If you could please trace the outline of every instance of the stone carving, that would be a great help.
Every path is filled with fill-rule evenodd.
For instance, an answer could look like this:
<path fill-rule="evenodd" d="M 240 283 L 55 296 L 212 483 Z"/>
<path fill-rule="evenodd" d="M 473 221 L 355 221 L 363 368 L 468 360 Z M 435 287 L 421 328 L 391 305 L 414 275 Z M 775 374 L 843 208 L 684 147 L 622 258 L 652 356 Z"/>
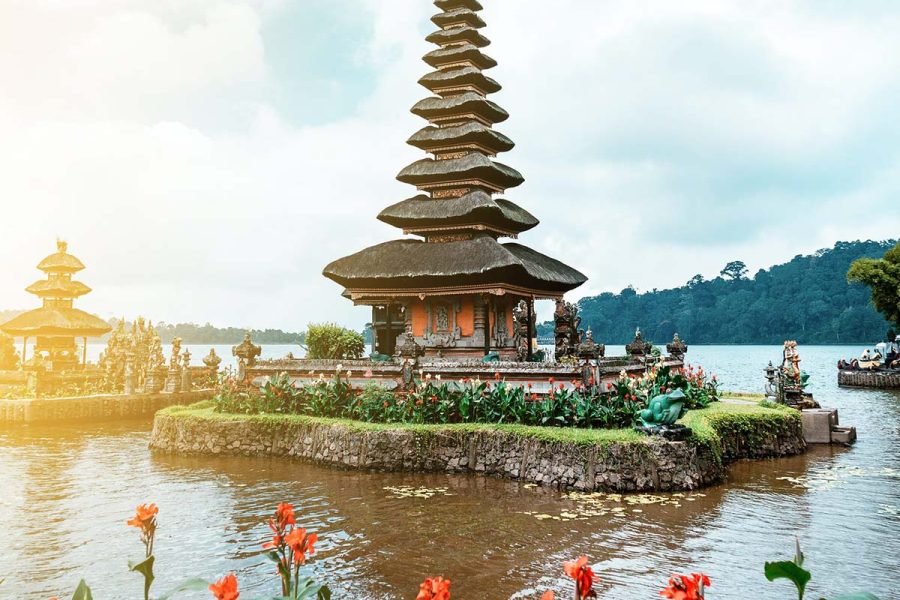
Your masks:
<path fill-rule="evenodd" d="M 169 364 L 168 372 L 165 387 L 166 392 L 173 393 L 180 392 L 182 388 L 181 365 L 181 338 L 175 337 L 172 342 L 172 349 Z"/>
<path fill-rule="evenodd" d="M 157 380 L 161 377 L 160 368 L 164 368 L 165 359 L 162 353 L 161 341 L 151 322 L 147 322 L 143 317 L 138 317 L 129 330 L 125 325 L 124 319 L 119 321 L 108 340 L 106 348 L 100 356 L 99 366 L 104 378 L 104 386 L 108 391 L 124 391 L 127 363 L 131 362 L 129 388 L 133 392 L 158 392 Z"/>
<path fill-rule="evenodd" d="M 457 323 L 456 314 L 461 308 L 461 304 L 457 303 L 450 308 L 445 304 L 428 305 L 428 313 L 429 323 L 434 323 L 432 331 L 431 326 L 426 329 L 423 338 L 426 345 L 433 348 L 455 348 L 463 333 Z M 409 322 L 406 327 L 410 327 Z M 400 343 L 400 337 L 397 342 Z"/>
<path fill-rule="evenodd" d="M 190 391 L 192 387 L 192 383 L 190 365 L 191 354 L 189 350 L 185 349 L 182 355 L 181 390 L 184 391 Z"/>
<path fill-rule="evenodd" d="M 415 363 L 424 353 L 423 347 L 417 343 L 416 339 L 412 331 L 411 327 L 407 327 L 407 330 L 402 334 L 398 340 L 396 354 L 399 358 L 410 359 Z"/>
<path fill-rule="evenodd" d="M 246 377 L 246 368 L 256 366 L 256 360 L 261 354 L 261 347 L 252 342 L 251 334 L 247 331 L 241 344 L 232 347 L 232 355 L 238 358 L 238 377 L 242 382 Z"/>
<path fill-rule="evenodd" d="M 555 348 L 556 358 L 559 359 L 574 355 L 577 351 L 577 347 L 581 340 L 579 330 L 581 319 L 578 315 L 578 309 L 576 305 L 567 302 L 559 298 L 556 302 L 556 306 L 554 314 L 555 332 Z"/>
<path fill-rule="evenodd" d="M 640 328 L 637 328 L 635 334 L 635 338 L 630 344 L 626 345 L 626 353 L 631 356 L 638 357 L 643 357 L 648 355 L 651 353 L 652 345 L 643 339 Z"/>
<path fill-rule="evenodd" d="M 668 354 L 676 359 L 683 360 L 688 349 L 687 345 L 681 340 L 677 331 L 674 335 L 673 340 L 666 347 Z"/>
<path fill-rule="evenodd" d="M 576 348 L 576 353 L 579 359 L 586 360 L 595 360 L 605 355 L 605 346 L 597 343 L 594 341 L 592 332 L 589 328 L 583 339 Z"/>
<path fill-rule="evenodd" d="M 517 361 L 522 362 L 527 361 L 529 356 L 529 348 L 531 344 L 531 339 L 536 326 L 536 316 L 532 314 L 531 322 L 529 325 L 528 313 L 529 313 L 527 300 L 522 300 L 513 308 L 514 334 Z"/>
<path fill-rule="evenodd" d="M 808 385 L 809 375 L 801 370 L 799 366 L 801 361 L 796 341 L 785 341 L 783 347 L 783 355 L 781 367 L 777 368 L 770 362 L 765 371 L 767 381 L 765 390 L 767 396 L 780 403 L 800 409 L 813 408 L 818 408 L 819 404 L 814 399 L 812 395 L 804 390 Z"/>

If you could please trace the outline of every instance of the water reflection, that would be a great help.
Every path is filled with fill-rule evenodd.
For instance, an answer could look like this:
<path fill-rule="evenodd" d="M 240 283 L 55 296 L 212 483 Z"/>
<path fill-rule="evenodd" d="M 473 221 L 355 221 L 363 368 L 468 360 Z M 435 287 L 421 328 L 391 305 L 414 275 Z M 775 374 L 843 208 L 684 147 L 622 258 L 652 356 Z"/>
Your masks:
<path fill-rule="evenodd" d="M 275 592 L 273 566 L 257 552 L 269 534 L 264 522 L 279 500 L 291 500 L 298 506 L 301 525 L 321 533 L 313 569 L 334 587 L 338 598 L 411 598 L 425 575 L 442 574 L 453 578 L 454 598 L 536 598 L 545 588 L 564 589 L 559 563 L 581 553 L 589 554 L 603 581 L 604 598 L 652 597 L 671 571 L 704 569 L 713 577 L 716 598 L 746 598 L 746 591 L 765 586 L 761 570 L 764 560 L 790 556 L 794 534 L 802 537 L 814 576 L 810 598 L 859 587 L 861 564 L 870 589 L 889 599 L 897 580 L 894 563 L 900 550 L 900 434 L 900 394 L 839 389 L 819 380 L 818 399 L 841 410 L 841 419 L 860 428 L 860 441 L 854 448 L 816 448 L 802 457 L 734 464 L 726 483 L 693 496 L 667 497 L 666 503 L 630 504 L 604 498 L 587 502 L 550 490 L 498 479 L 468 476 L 367 473 L 326 469 L 302 463 L 267 459 L 169 457 L 147 452 L 148 424 L 23 428 L 0 431 L 0 529 L 5 551 L 0 554 L 0 576 L 9 576 L 0 596 L 27 599 L 71 592 L 80 575 L 87 577 L 99 598 L 133 598 L 141 579 L 127 572 L 126 561 L 143 551 L 136 533 L 123 524 L 138 502 L 153 500 L 161 506 L 158 552 L 159 589 L 193 575 L 211 579 L 236 570 L 248 598 Z M 741 373 L 730 348 L 718 353 L 700 348 L 709 370 Z M 410 497 L 390 490 L 403 487 L 446 490 L 428 498 Z"/>

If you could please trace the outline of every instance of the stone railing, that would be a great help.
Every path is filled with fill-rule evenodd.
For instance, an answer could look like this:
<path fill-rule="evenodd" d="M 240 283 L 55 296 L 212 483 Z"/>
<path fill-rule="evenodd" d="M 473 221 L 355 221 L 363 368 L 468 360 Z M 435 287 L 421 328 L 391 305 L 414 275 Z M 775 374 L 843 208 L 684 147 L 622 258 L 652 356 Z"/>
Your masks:
<path fill-rule="evenodd" d="M 18 423 L 92 421 L 122 420 L 151 417 L 159 410 L 170 406 L 201 401 L 212 398 L 213 390 L 200 390 L 189 392 L 175 393 L 98 395 L 74 397 L 6 399 L 0 399 L 0 424 Z"/>

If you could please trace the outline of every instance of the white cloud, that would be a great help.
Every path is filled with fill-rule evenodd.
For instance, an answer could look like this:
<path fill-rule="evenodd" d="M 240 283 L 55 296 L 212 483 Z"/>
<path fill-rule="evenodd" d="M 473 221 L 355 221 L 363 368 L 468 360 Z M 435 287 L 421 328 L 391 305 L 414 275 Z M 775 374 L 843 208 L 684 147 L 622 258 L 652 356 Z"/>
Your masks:
<path fill-rule="evenodd" d="M 319 275 L 325 263 L 400 233 L 374 220 L 380 209 L 414 193 L 392 177 L 419 154 L 402 142 L 422 124 L 407 109 L 427 93 L 414 82 L 429 69 L 418 59 L 430 48 L 423 40 L 433 8 L 420 0 L 343 0 L 344 9 L 366 16 L 360 35 L 318 50 L 322 62 L 334 48 L 357 45 L 354 57 L 377 75 L 371 93 L 359 99 L 357 112 L 315 127 L 278 112 L 270 95 L 279 87 L 266 53 L 265 24 L 283 14 L 284 1 L 18 0 L 0 5 L 0 199 L 5 225 L 0 250 L 8 258 L 0 282 L 0 307 L 26 307 L 35 301 L 20 289 L 40 275 L 32 266 L 51 249 L 54 236 L 63 235 L 89 267 L 82 279 L 97 290 L 81 304 L 101 313 L 293 329 L 324 318 L 360 325 L 369 315 L 339 297 L 339 288 Z M 696 272 L 714 276 L 727 260 L 742 258 L 754 270 L 844 239 L 895 236 L 900 229 L 897 130 L 892 114 L 900 91 L 900 11 L 846 15 L 801 2 L 588 2 L 572 0 L 499 2 L 488 0 L 485 14 L 499 67 L 492 73 L 507 89 L 496 97 L 513 115 L 501 128 L 520 145 L 503 161 L 523 171 L 528 182 L 507 195 L 541 217 L 543 225 L 521 241 L 582 268 L 592 279 L 582 292 L 680 285 Z M 299 86 L 304 98 L 317 94 L 314 85 Z M 859 206 L 879 209 L 877 221 Z"/>

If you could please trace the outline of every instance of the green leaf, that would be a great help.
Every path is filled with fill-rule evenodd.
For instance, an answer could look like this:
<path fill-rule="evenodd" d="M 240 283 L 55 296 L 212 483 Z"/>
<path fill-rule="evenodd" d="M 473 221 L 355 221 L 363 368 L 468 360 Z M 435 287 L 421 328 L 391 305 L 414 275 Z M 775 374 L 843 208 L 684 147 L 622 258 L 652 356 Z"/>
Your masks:
<path fill-rule="evenodd" d="M 782 561 L 780 562 L 766 562 L 764 569 L 766 578 L 771 582 L 777 579 L 788 579 L 794 583 L 798 591 L 800 600 L 802 600 L 807 583 L 811 580 L 811 573 L 805 570 L 793 561 Z"/>
<path fill-rule="evenodd" d="M 207 590 L 210 584 L 206 581 L 198 578 L 194 578 L 185 581 L 176 587 L 159 597 L 158 600 L 168 600 L 177 594 L 184 591 Z"/>
<path fill-rule="evenodd" d="M 93 600 L 92 594 L 90 589 L 84 580 L 82 579 L 79 583 L 73 595 L 72 600 Z"/>
<path fill-rule="evenodd" d="M 155 578 L 153 572 L 153 565 L 156 558 L 152 555 L 141 562 L 136 564 L 130 561 L 129 562 L 129 567 L 132 572 L 137 572 L 143 575 L 145 580 L 144 589 L 144 596 L 145 600 L 149 598 L 149 590 Z"/>

